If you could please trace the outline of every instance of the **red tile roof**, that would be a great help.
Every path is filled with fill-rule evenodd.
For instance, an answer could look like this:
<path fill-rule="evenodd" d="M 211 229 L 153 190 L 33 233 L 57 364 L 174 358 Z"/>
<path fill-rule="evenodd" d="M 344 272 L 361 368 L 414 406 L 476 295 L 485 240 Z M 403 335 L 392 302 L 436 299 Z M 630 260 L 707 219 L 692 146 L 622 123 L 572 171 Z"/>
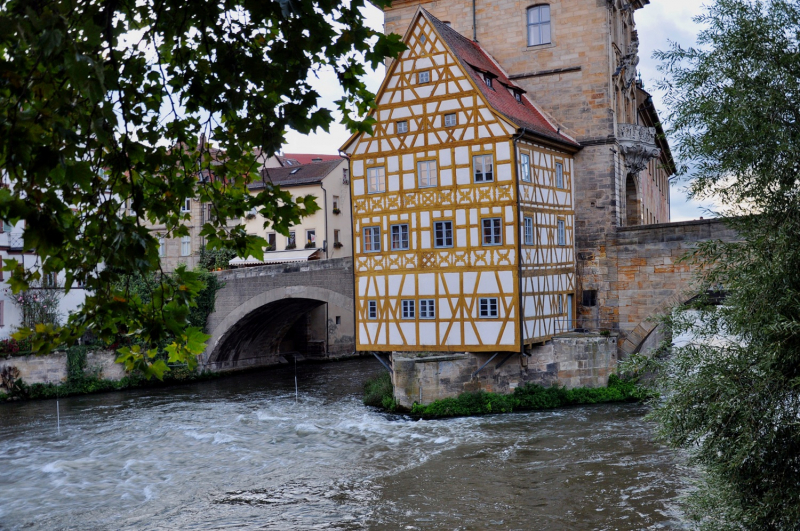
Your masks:
<path fill-rule="evenodd" d="M 466 38 L 439 20 L 424 9 L 421 9 L 422 14 L 430 22 L 477 85 L 490 105 L 514 124 L 535 134 L 574 147 L 581 146 L 576 141 L 560 133 L 533 105 L 524 95 L 524 90 L 508 78 L 506 74 L 478 44 Z M 492 76 L 493 89 L 487 86 L 484 79 L 485 72 Z M 516 101 L 515 96 L 507 89 L 512 89 L 521 93 L 521 102 Z"/>
<path fill-rule="evenodd" d="M 264 182 L 267 181 L 282 187 L 286 187 L 319 183 L 336 168 L 343 159 L 337 156 L 335 160 L 330 160 L 325 162 L 283 167 L 269 168 L 265 168 L 261 170 L 262 180 L 247 185 L 249 190 L 257 190 L 264 187 Z"/>
<path fill-rule="evenodd" d="M 341 159 L 340 155 L 317 154 L 296 154 L 284 153 L 282 157 L 286 159 L 290 159 L 297 162 L 302 165 L 307 164 L 337 160 Z"/>

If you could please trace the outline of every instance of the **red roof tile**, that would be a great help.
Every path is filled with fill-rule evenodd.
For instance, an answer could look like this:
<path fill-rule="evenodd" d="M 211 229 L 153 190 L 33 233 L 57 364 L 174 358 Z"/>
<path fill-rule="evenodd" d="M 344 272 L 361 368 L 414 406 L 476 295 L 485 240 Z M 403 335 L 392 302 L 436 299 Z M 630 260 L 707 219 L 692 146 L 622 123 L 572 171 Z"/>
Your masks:
<path fill-rule="evenodd" d="M 490 105 L 499 113 L 509 119 L 512 123 L 533 133 L 570 146 L 579 147 L 578 143 L 558 131 L 532 104 L 524 95 L 525 91 L 508 78 L 506 74 L 478 44 L 470 40 L 440 21 L 424 9 L 420 9 L 475 82 Z M 493 89 L 486 86 L 483 73 L 488 73 L 493 78 Z M 507 88 L 515 89 L 521 93 L 521 102 L 516 101 L 515 97 Z"/>

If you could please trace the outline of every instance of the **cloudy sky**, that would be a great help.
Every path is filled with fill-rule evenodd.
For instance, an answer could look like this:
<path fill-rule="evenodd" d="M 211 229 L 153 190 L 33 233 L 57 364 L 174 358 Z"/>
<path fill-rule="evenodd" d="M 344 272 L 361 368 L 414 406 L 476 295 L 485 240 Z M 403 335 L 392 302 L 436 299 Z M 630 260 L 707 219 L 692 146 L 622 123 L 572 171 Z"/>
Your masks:
<path fill-rule="evenodd" d="M 667 48 L 671 40 L 686 46 L 694 45 L 699 28 L 691 19 L 703 10 L 702 5 L 706 3 L 699 0 L 651 0 L 651 4 L 636 12 L 636 20 L 640 41 L 639 55 L 640 59 L 639 67 L 646 90 L 653 94 L 656 105 L 663 117 L 667 112 L 661 101 L 662 96 L 656 88 L 656 81 L 661 77 L 657 69 L 657 63 L 652 57 L 653 51 Z M 288 143 L 284 152 L 293 153 L 325 153 L 334 154 L 349 136 L 347 130 L 339 124 L 333 124 L 330 133 L 322 132 L 306 136 L 291 132 L 287 135 Z M 684 192 L 685 182 L 674 182 L 671 189 L 672 207 L 671 217 L 674 222 L 708 216 L 706 209 L 711 205 L 688 201 Z M 340 91 L 334 75 L 323 74 L 313 83 L 327 105 L 340 97 Z M 382 13 L 371 5 L 365 11 L 369 24 L 380 31 L 382 27 Z M 371 90 L 376 91 L 379 87 L 384 75 L 382 66 L 370 76 L 368 83 Z"/>

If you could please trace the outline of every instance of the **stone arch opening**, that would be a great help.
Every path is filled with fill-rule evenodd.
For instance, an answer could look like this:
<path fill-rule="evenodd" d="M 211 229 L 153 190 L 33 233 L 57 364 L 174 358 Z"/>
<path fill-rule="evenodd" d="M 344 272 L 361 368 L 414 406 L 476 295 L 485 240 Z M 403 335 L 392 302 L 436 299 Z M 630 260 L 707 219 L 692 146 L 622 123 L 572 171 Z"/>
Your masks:
<path fill-rule="evenodd" d="M 326 306 L 352 312 L 353 302 L 349 297 L 323 288 L 285 287 L 275 289 L 252 297 L 227 314 L 211 333 L 211 337 L 202 360 L 203 367 L 213 370 L 225 370 L 278 364 L 282 355 L 299 353 L 306 354 L 320 349 L 311 345 L 312 339 L 327 342 L 327 317 Z M 315 315 L 320 318 L 316 321 L 312 319 Z M 327 345 L 323 345 L 323 354 Z"/>
<path fill-rule="evenodd" d="M 641 224 L 641 211 L 638 190 L 637 179 L 634 174 L 628 173 L 626 181 L 626 226 L 635 226 Z"/>

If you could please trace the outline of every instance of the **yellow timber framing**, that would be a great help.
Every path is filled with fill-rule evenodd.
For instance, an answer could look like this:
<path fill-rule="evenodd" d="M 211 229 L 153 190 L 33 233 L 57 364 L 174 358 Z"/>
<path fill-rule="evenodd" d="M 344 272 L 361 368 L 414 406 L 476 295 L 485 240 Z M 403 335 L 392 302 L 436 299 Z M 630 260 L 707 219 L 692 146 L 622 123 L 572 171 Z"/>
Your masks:
<path fill-rule="evenodd" d="M 521 212 L 553 213 L 552 207 L 521 204 L 519 172 L 513 135 L 519 128 L 488 104 L 475 82 L 419 9 L 404 37 L 412 51 L 417 42 L 410 42 L 420 18 L 426 20 L 425 36 L 433 52 L 394 60 L 378 93 L 378 101 L 392 100 L 396 91 L 411 91 L 413 100 L 380 104 L 370 115 L 377 119 L 373 135 L 353 135 L 342 148 L 351 154 L 351 194 L 353 198 L 353 242 L 356 284 L 357 349 L 362 350 L 395 351 L 470 351 L 475 352 L 520 351 L 523 343 L 540 342 L 550 338 L 523 338 L 521 325 L 525 320 L 521 305 L 522 278 L 539 276 L 535 270 L 522 270 Z M 514 344 L 464 343 L 468 327 L 476 338 L 481 338 L 477 325 L 485 321 L 502 322 L 498 338 L 511 326 Z M 470 235 L 474 229 L 482 242 L 482 218 L 501 217 L 502 245 L 482 246 L 471 237 L 456 239 L 457 230 Z M 434 79 L 435 67 L 427 66 L 403 71 L 406 81 L 389 88 L 390 79 L 404 63 L 436 55 L 448 57 Z M 557 153 L 571 182 L 571 155 L 565 145 L 535 136 L 536 151 Z M 492 154 L 494 182 L 474 183 L 473 156 Z M 433 229 L 435 221 L 453 221 L 453 248 L 435 248 Z M 363 228 L 367 226 L 381 226 L 382 247 L 379 253 L 363 253 Z M 409 250 L 391 251 L 390 225 L 409 224 Z M 367 167 L 383 166 L 386 192 L 366 194 Z M 436 161 L 437 186 L 419 187 L 418 161 Z M 481 297 L 497 297 L 500 319 L 480 319 L 478 302 Z M 431 95 L 440 83 L 456 83 L 459 92 L 421 97 L 415 89 L 429 85 Z M 420 300 L 436 299 L 436 319 L 419 318 Z M 483 275 L 493 276 L 500 292 L 496 294 L 476 293 Z M 435 324 L 437 344 L 422 344 L 421 325 Z M 420 295 L 420 275 L 434 275 L 434 294 Z M 402 300 L 414 300 L 415 319 L 402 319 Z M 460 344 L 442 344 L 454 327 L 460 327 Z M 498 166 L 510 164 L 511 180 L 499 181 Z M 431 71 L 430 83 L 414 85 L 418 71 Z M 362 342 L 361 325 L 375 325 L 369 342 Z M 401 324 L 414 323 L 414 344 L 410 344 Z M 377 319 L 368 319 L 368 303 L 371 299 L 377 301 Z M 476 274 L 471 293 L 465 293 L 465 273 Z M 457 113 L 457 125 L 444 127 L 444 114 Z M 389 297 L 391 275 L 400 275 L 399 288 Z M 395 128 L 398 120 L 408 121 L 408 133 L 396 134 Z M 443 277 L 458 273 L 457 294 Z M 546 263 L 548 274 L 561 274 L 566 267 Z M 357 153 L 361 142 L 375 143 L 377 149 Z M 467 162 L 457 163 L 457 149 L 467 148 Z M 399 342 L 390 341 L 389 326 L 395 324 Z M 459 169 L 469 174 L 469 183 L 458 183 Z M 504 291 L 501 275 L 509 275 L 511 291 Z M 414 282 L 413 295 L 403 295 L 406 283 Z M 429 233 L 429 248 L 420 248 L 424 232 Z M 397 156 L 397 170 L 390 173 L 389 159 Z M 451 179 L 450 185 L 442 185 L 442 175 L 449 170 Z M 457 223 L 455 211 L 465 211 L 465 222 Z M 404 178 L 413 173 L 413 185 L 406 188 Z M 398 189 L 390 191 L 390 178 L 398 179 Z M 499 157 L 498 148 L 507 144 L 507 156 Z M 531 175 L 533 181 L 535 156 L 531 147 Z M 412 169 L 406 167 L 404 156 L 411 155 Z M 363 180 L 363 195 L 356 192 L 359 179 Z M 393 111 L 407 109 L 411 114 L 397 116 Z M 378 344 L 375 339 L 384 333 L 387 341 Z M 465 138 L 468 127 L 472 129 L 471 138 Z M 361 174 L 355 171 L 356 164 L 361 164 Z M 450 161 L 441 158 L 446 150 Z M 468 82 L 470 90 L 464 90 L 464 81 Z M 572 215 L 568 207 L 562 215 Z M 360 281 L 366 286 L 362 295 Z M 453 66 L 461 73 L 453 75 Z M 448 312 L 441 312 L 446 302 Z M 451 107 L 441 108 L 446 101 Z"/>

